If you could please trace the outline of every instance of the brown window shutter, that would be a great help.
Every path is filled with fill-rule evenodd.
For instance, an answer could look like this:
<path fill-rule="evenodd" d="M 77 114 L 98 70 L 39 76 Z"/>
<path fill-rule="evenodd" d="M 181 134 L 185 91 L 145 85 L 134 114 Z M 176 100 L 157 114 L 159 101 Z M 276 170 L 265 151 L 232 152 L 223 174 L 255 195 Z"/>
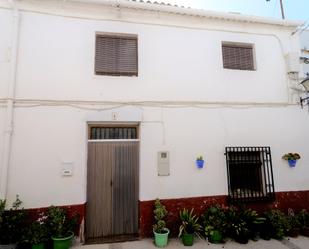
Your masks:
<path fill-rule="evenodd" d="M 97 35 L 96 38 L 95 68 L 95 74 L 118 76 L 138 76 L 138 67 L 137 44 L 137 37 L 132 37 L 104 35 Z"/>
<path fill-rule="evenodd" d="M 250 45 L 245 46 L 233 44 L 222 44 L 222 46 L 223 64 L 224 68 L 230 69 L 247 70 L 255 70 L 254 66 L 253 47 Z"/>

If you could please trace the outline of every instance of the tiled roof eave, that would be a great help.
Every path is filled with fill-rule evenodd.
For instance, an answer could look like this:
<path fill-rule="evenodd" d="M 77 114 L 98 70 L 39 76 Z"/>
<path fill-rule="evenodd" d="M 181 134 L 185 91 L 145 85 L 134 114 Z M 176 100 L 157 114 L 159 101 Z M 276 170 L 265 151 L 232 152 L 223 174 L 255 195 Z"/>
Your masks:
<path fill-rule="evenodd" d="M 108 5 L 116 7 L 120 7 L 134 9 L 153 11 L 157 11 L 174 14 L 191 16 L 207 18 L 228 21 L 236 22 L 253 23 L 271 25 L 287 27 L 295 28 L 302 25 L 304 21 L 299 21 L 283 20 L 274 18 L 270 18 L 254 16 L 245 15 L 233 13 L 219 12 L 215 11 L 211 11 L 199 9 L 194 9 L 181 6 L 173 5 L 155 1 L 133 0 L 68 0 L 74 2 L 78 2 Z"/>

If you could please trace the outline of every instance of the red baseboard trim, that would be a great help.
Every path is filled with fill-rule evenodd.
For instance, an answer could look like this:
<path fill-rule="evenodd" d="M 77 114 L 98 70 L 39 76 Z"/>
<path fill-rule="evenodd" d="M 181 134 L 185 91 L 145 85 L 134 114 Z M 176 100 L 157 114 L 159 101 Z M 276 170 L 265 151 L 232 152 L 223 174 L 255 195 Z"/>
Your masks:
<path fill-rule="evenodd" d="M 171 230 L 173 236 L 177 235 L 179 224 L 179 211 L 183 208 L 189 209 L 193 208 L 198 215 L 201 215 L 209 206 L 217 204 L 222 205 L 228 205 L 226 195 L 219 195 L 217 196 L 191 197 L 189 198 L 165 199 L 161 200 L 169 212 L 167 219 L 167 225 Z M 276 200 L 272 202 L 251 203 L 245 205 L 248 207 L 256 210 L 260 213 L 273 208 L 276 208 L 286 212 L 288 208 L 291 208 L 297 212 L 302 209 L 309 209 L 309 190 L 305 190 L 303 191 L 296 191 L 276 192 Z M 139 201 L 139 217 L 140 237 L 153 237 L 152 226 L 154 223 L 153 213 L 154 205 L 154 200 L 150 200 L 146 201 Z M 80 215 L 80 223 L 85 216 L 86 208 L 86 203 L 82 204 L 77 204 L 60 206 L 67 209 L 69 215 L 72 215 L 76 213 Z M 32 208 L 27 210 L 32 218 L 36 219 L 39 212 L 46 211 L 48 207 L 44 207 L 40 208 Z"/>

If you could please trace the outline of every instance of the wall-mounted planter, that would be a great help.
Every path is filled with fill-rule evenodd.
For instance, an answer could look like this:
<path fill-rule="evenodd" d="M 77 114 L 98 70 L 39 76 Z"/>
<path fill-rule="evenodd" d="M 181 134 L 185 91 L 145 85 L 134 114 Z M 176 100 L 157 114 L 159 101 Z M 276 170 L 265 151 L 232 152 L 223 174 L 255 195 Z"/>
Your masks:
<path fill-rule="evenodd" d="M 295 167 L 296 165 L 297 160 L 301 158 L 300 154 L 296 153 L 290 153 L 292 152 L 285 154 L 282 156 L 282 159 L 287 160 L 290 167 Z"/>
<path fill-rule="evenodd" d="M 289 158 L 288 163 L 290 167 L 295 167 L 296 165 L 297 160 L 290 159 Z"/>
<path fill-rule="evenodd" d="M 204 160 L 201 160 L 200 159 L 196 160 L 197 169 L 198 168 L 203 168 L 204 166 Z"/>

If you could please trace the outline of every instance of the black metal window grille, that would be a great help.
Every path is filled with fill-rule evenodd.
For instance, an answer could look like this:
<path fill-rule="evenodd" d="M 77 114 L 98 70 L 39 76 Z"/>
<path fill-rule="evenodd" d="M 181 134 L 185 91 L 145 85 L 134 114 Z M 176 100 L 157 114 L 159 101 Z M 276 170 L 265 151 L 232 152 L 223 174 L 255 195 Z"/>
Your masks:
<path fill-rule="evenodd" d="M 90 139 L 92 140 L 105 139 L 136 139 L 138 138 L 137 131 L 137 127 L 91 127 L 90 130 Z"/>
<path fill-rule="evenodd" d="M 228 197 L 230 202 L 236 202 L 267 201 L 275 200 L 275 194 L 270 147 L 226 147 L 225 152 L 226 157 L 228 188 Z"/>

